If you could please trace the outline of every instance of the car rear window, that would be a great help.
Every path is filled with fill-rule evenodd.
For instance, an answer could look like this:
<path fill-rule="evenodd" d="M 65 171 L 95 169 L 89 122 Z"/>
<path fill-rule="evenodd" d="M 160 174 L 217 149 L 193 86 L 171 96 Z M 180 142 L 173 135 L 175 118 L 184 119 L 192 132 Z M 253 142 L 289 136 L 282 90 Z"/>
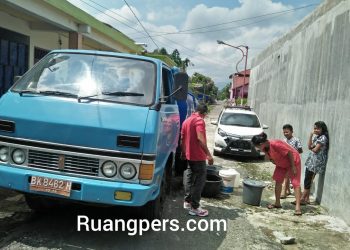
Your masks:
<path fill-rule="evenodd" d="M 239 126 L 248 127 L 260 127 L 260 124 L 258 119 L 256 115 L 252 114 L 232 113 L 223 113 L 223 114 L 220 120 L 220 124 L 223 125 Z"/>

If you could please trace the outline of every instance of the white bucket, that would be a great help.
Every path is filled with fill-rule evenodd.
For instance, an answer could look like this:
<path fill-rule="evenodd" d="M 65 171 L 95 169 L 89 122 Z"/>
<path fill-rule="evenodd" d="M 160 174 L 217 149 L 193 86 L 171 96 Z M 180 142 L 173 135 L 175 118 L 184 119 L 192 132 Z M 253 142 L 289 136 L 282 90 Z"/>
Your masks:
<path fill-rule="evenodd" d="M 219 176 L 222 177 L 223 181 L 223 183 L 221 189 L 221 193 L 226 194 L 230 194 L 233 192 L 233 188 L 236 187 L 238 187 L 239 183 L 239 176 L 238 178 L 236 177 L 240 175 L 239 174 L 236 170 L 232 169 L 224 169 L 219 171 Z M 238 179 L 238 181 L 237 182 L 234 180 Z"/>

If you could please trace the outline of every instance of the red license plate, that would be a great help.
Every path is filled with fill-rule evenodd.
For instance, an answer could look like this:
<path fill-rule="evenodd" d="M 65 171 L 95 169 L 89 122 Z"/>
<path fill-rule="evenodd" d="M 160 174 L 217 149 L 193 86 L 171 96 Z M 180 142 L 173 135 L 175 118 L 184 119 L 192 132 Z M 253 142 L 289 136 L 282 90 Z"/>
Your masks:
<path fill-rule="evenodd" d="M 30 190 L 33 191 L 37 191 L 56 194 L 68 197 L 70 196 L 70 194 L 72 183 L 71 181 L 62 180 L 44 177 L 36 176 L 32 176 L 31 179 L 30 186 Z"/>

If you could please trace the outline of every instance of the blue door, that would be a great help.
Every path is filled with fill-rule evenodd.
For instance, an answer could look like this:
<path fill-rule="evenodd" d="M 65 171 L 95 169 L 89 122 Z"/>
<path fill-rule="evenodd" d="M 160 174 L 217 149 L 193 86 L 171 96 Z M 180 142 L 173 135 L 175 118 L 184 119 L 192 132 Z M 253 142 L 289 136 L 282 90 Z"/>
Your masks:
<path fill-rule="evenodd" d="M 15 32 L 0 28 L 0 96 L 6 92 L 10 88 L 14 82 L 14 76 L 23 75 L 27 71 L 28 67 L 28 53 L 29 37 Z"/>

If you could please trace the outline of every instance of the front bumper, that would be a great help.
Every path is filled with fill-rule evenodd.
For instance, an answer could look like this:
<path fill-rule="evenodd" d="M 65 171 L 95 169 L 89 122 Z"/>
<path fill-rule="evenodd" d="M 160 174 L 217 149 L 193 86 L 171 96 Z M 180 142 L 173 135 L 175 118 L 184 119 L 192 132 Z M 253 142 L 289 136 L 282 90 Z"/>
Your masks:
<path fill-rule="evenodd" d="M 85 178 L 47 173 L 33 170 L 18 168 L 1 164 L 0 165 L 0 187 L 18 191 L 28 193 L 57 198 L 63 198 L 76 201 L 113 205 L 136 206 L 142 206 L 151 200 L 153 200 L 158 196 L 159 190 L 158 185 L 154 183 L 150 185 L 145 185 L 102 180 Z M 31 176 L 38 176 L 71 181 L 72 183 L 72 189 L 69 197 L 66 197 L 44 192 L 31 191 L 29 188 L 30 180 Z M 113 194 L 117 191 L 124 191 L 133 193 L 130 201 L 120 200 L 116 200 Z"/>
<path fill-rule="evenodd" d="M 260 157 L 266 155 L 262 152 L 256 150 L 249 139 L 234 139 L 230 137 L 218 137 L 220 138 L 216 138 L 214 148 L 215 151 L 221 154 L 226 154 L 244 156 Z"/>

